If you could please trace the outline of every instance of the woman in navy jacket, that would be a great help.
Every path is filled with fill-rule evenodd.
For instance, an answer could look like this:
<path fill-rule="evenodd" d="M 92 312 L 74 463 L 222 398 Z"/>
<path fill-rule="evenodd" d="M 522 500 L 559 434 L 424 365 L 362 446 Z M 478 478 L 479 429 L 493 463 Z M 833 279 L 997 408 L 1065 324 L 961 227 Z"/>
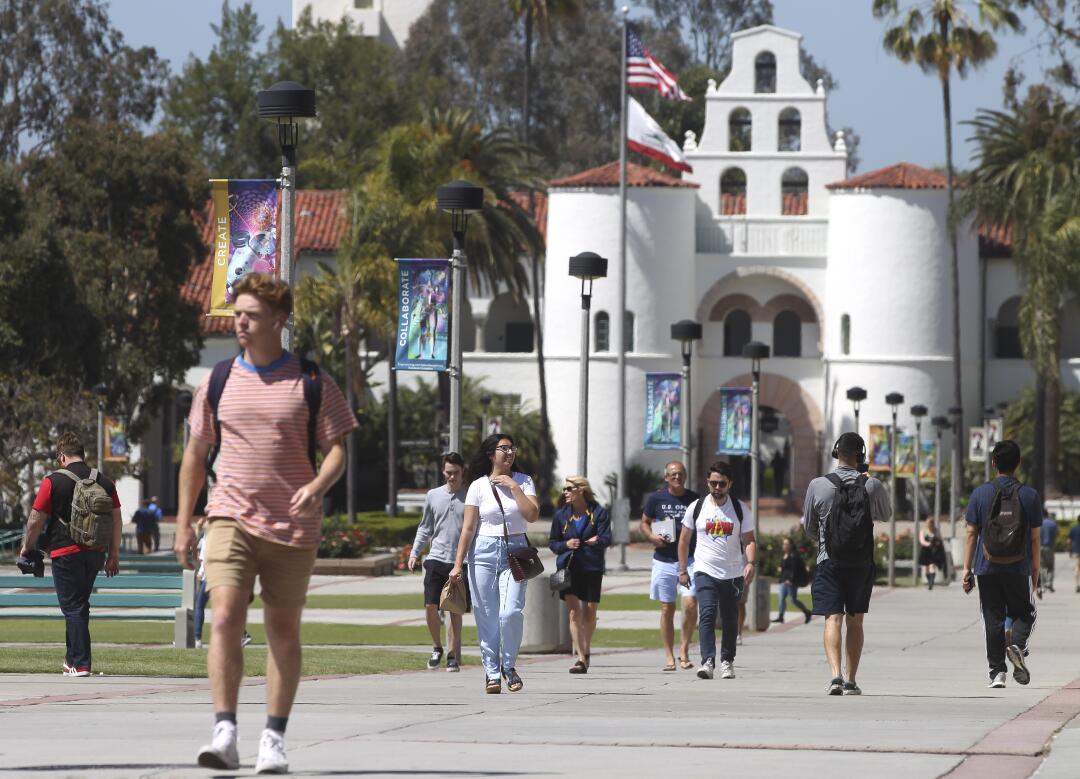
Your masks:
<path fill-rule="evenodd" d="M 589 668 L 591 643 L 597 620 L 597 607 L 601 597 L 605 550 L 612 542 L 608 511 L 596 501 L 588 481 L 582 476 L 567 477 L 563 492 L 563 505 L 555 512 L 551 529 L 549 547 L 557 556 L 557 569 L 569 568 L 571 583 L 569 589 L 559 594 L 567 603 L 571 635 L 578 659 L 570 670 L 571 674 L 586 674 Z"/>

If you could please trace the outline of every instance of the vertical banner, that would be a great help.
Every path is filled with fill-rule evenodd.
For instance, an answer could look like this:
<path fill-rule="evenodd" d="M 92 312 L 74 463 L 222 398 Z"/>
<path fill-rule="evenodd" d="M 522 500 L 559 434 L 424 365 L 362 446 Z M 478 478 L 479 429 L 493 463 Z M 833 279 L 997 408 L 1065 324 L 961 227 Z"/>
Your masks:
<path fill-rule="evenodd" d="M 103 425 L 105 435 L 104 440 L 103 454 L 105 462 L 128 462 L 130 453 L 125 425 L 122 420 L 112 416 L 104 416 Z"/>
<path fill-rule="evenodd" d="M 890 435 L 890 427 L 886 425 L 872 425 L 869 428 L 868 455 L 868 464 L 870 472 L 889 472 L 891 468 Z"/>
<path fill-rule="evenodd" d="M 935 441 L 923 441 L 920 456 L 920 481 L 932 483 L 936 482 L 937 470 L 937 447 Z"/>
<path fill-rule="evenodd" d="M 896 475 L 900 478 L 913 478 L 915 474 L 914 449 L 915 441 L 913 435 L 901 432 L 897 433 L 897 451 L 896 455 L 897 471 Z"/>
<path fill-rule="evenodd" d="M 985 462 L 987 458 L 987 430 L 983 427 L 971 427 L 969 430 L 969 459 L 974 462 Z"/>
<path fill-rule="evenodd" d="M 681 445 L 681 375 L 677 373 L 647 373 L 645 377 L 646 383 L 646 399 L 644 449 L 678 449 Z"/>
<path fill-rule="evenodd" d="M 717 454 L 749 455 L 751 444 L 752 412 L 752 392 L 750 388 L 720 388 L 721 403 Z"/>
<path fill-rule="evenodd" d="M 395 368 L 401 370 L 446 371 L 449 363 L 450 303 L 450 261 L 443 259 L 397 259 L 399 284 Z"/>
<path fill-rule="evenodd" d="M 1004 438 L 1004 420 L 1000 418 L 986 420 L 986 449 L 988 453 Z"/>
<path fill-rule="evenodd" d="M 276 180 L 232 180 L 212 179 L 214 271 L 209 316 L 233 316 L 232 305 L 234 301 L 233 288 L 244 275 L 252 271 L 278 275 L 278 186 Z"/>

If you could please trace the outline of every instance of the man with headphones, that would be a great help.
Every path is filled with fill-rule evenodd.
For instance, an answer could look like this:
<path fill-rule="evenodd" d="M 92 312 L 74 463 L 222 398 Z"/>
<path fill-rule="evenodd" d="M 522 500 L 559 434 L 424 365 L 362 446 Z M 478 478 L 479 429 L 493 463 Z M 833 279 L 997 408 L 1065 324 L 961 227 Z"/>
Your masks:
<path fill-rule="evenodd" d="M 807 488 L 802 523 L 806 533 L 818 543 L 817 563 L 812 586 L 813 614 L 825 616 L 824 647 L 832 678 L 827 689 L 829 695 L 861 695 L 856 677 L 863 646 L 863 616 L 868 611 L 876 572 L 873 560 L 873 522 L 887 521 L 891 515 L 887 492 L 880 481 L 867 475 L 865 442 L 857 433 L 848 432 L 841 435 L 833 447 L 832 456 L 839 463 L 831 474 L 813 479 Z M 841 667 L 842 629 L 846 619 L 847 637 L 844 653 L 847 671 L 846 682 Z"/>

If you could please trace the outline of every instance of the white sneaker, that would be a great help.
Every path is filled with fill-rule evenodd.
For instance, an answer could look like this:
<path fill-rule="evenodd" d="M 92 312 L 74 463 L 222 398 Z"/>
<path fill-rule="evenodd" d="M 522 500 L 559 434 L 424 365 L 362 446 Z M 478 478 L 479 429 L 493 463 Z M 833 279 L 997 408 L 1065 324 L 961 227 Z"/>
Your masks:
<path fill-rule="evenodd" d="M 241 648 L 246 647 L 252 643 L 253 637 L 245 630 L 242 636 L 241 641 Z"/>
<path fill-rule="evenodd" d="M 711 657 L 703 662 L 697 673 L 697 677 L 701 679 L 714 679 L 714 662 Z"/>
<path fill-rule="evenodd" d="M 195 642 L 195 648 L 198 649 L 202 649 L 203 647 L 203 643 L 201 639 L 196 639 Z"/>
<path fill-rule="evenodd" d="M 264 729 L 260 741 L 259 752 L 255 770 L 260 774 L 283 774 L 288 772 L 289 766 L 285 751 L 285 742 L 283 734 L 270 729 Z"/>
<path fill-rule="evenodd" d="M 739 634 L 736 639 L 736 644 L 741 646 L 743 643 L 743 639 L 741 634 Z"/>
<path fill-rule="evenodd" d="M 992 677 L 988 688 L 1006 688 L 1006 674 L 1003 672 L 999 672 Z"/>
<path fill-rule="evenodd" d="M 720 664 L 720 679 L 730 679 L 735 678 L 735 674 L 732 662 L 722 660 Z"/>
<path fill-rule="evenodd" d="M 197 761 L 199 766 L 222 770 L 237 770 L 240 766 L 237 745 L 237 729 L 234 723 L 226 721 L 215 723 L 211 744 L 202 747 L 199 751 Z"/>
<path fill-rule="evenodd" d="M 90 669 L 86 668 L 76 668 L 67 664 L 65 660 L 63 664 L 63 675 L 71 677 L 88 677 L 92 675 Z"/>

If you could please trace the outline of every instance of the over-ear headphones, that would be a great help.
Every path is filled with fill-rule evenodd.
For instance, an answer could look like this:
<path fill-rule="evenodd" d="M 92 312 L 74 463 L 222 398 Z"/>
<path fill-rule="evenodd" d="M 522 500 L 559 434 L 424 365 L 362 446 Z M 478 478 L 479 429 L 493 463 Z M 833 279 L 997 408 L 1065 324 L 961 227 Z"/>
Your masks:
<path fill-rule="evenodd" d="M 867 454 L 866 451 L 865 441 L 862 441 L 861 449 L 860 450 L 857 461 L 860 464 L 865 463 Z M 840 438 L 837 439 L 832 450 L 831 455 L 833 459 L 839 459 L 839 445 L 841 440 L 845 434 L 842 434 Z"/>

